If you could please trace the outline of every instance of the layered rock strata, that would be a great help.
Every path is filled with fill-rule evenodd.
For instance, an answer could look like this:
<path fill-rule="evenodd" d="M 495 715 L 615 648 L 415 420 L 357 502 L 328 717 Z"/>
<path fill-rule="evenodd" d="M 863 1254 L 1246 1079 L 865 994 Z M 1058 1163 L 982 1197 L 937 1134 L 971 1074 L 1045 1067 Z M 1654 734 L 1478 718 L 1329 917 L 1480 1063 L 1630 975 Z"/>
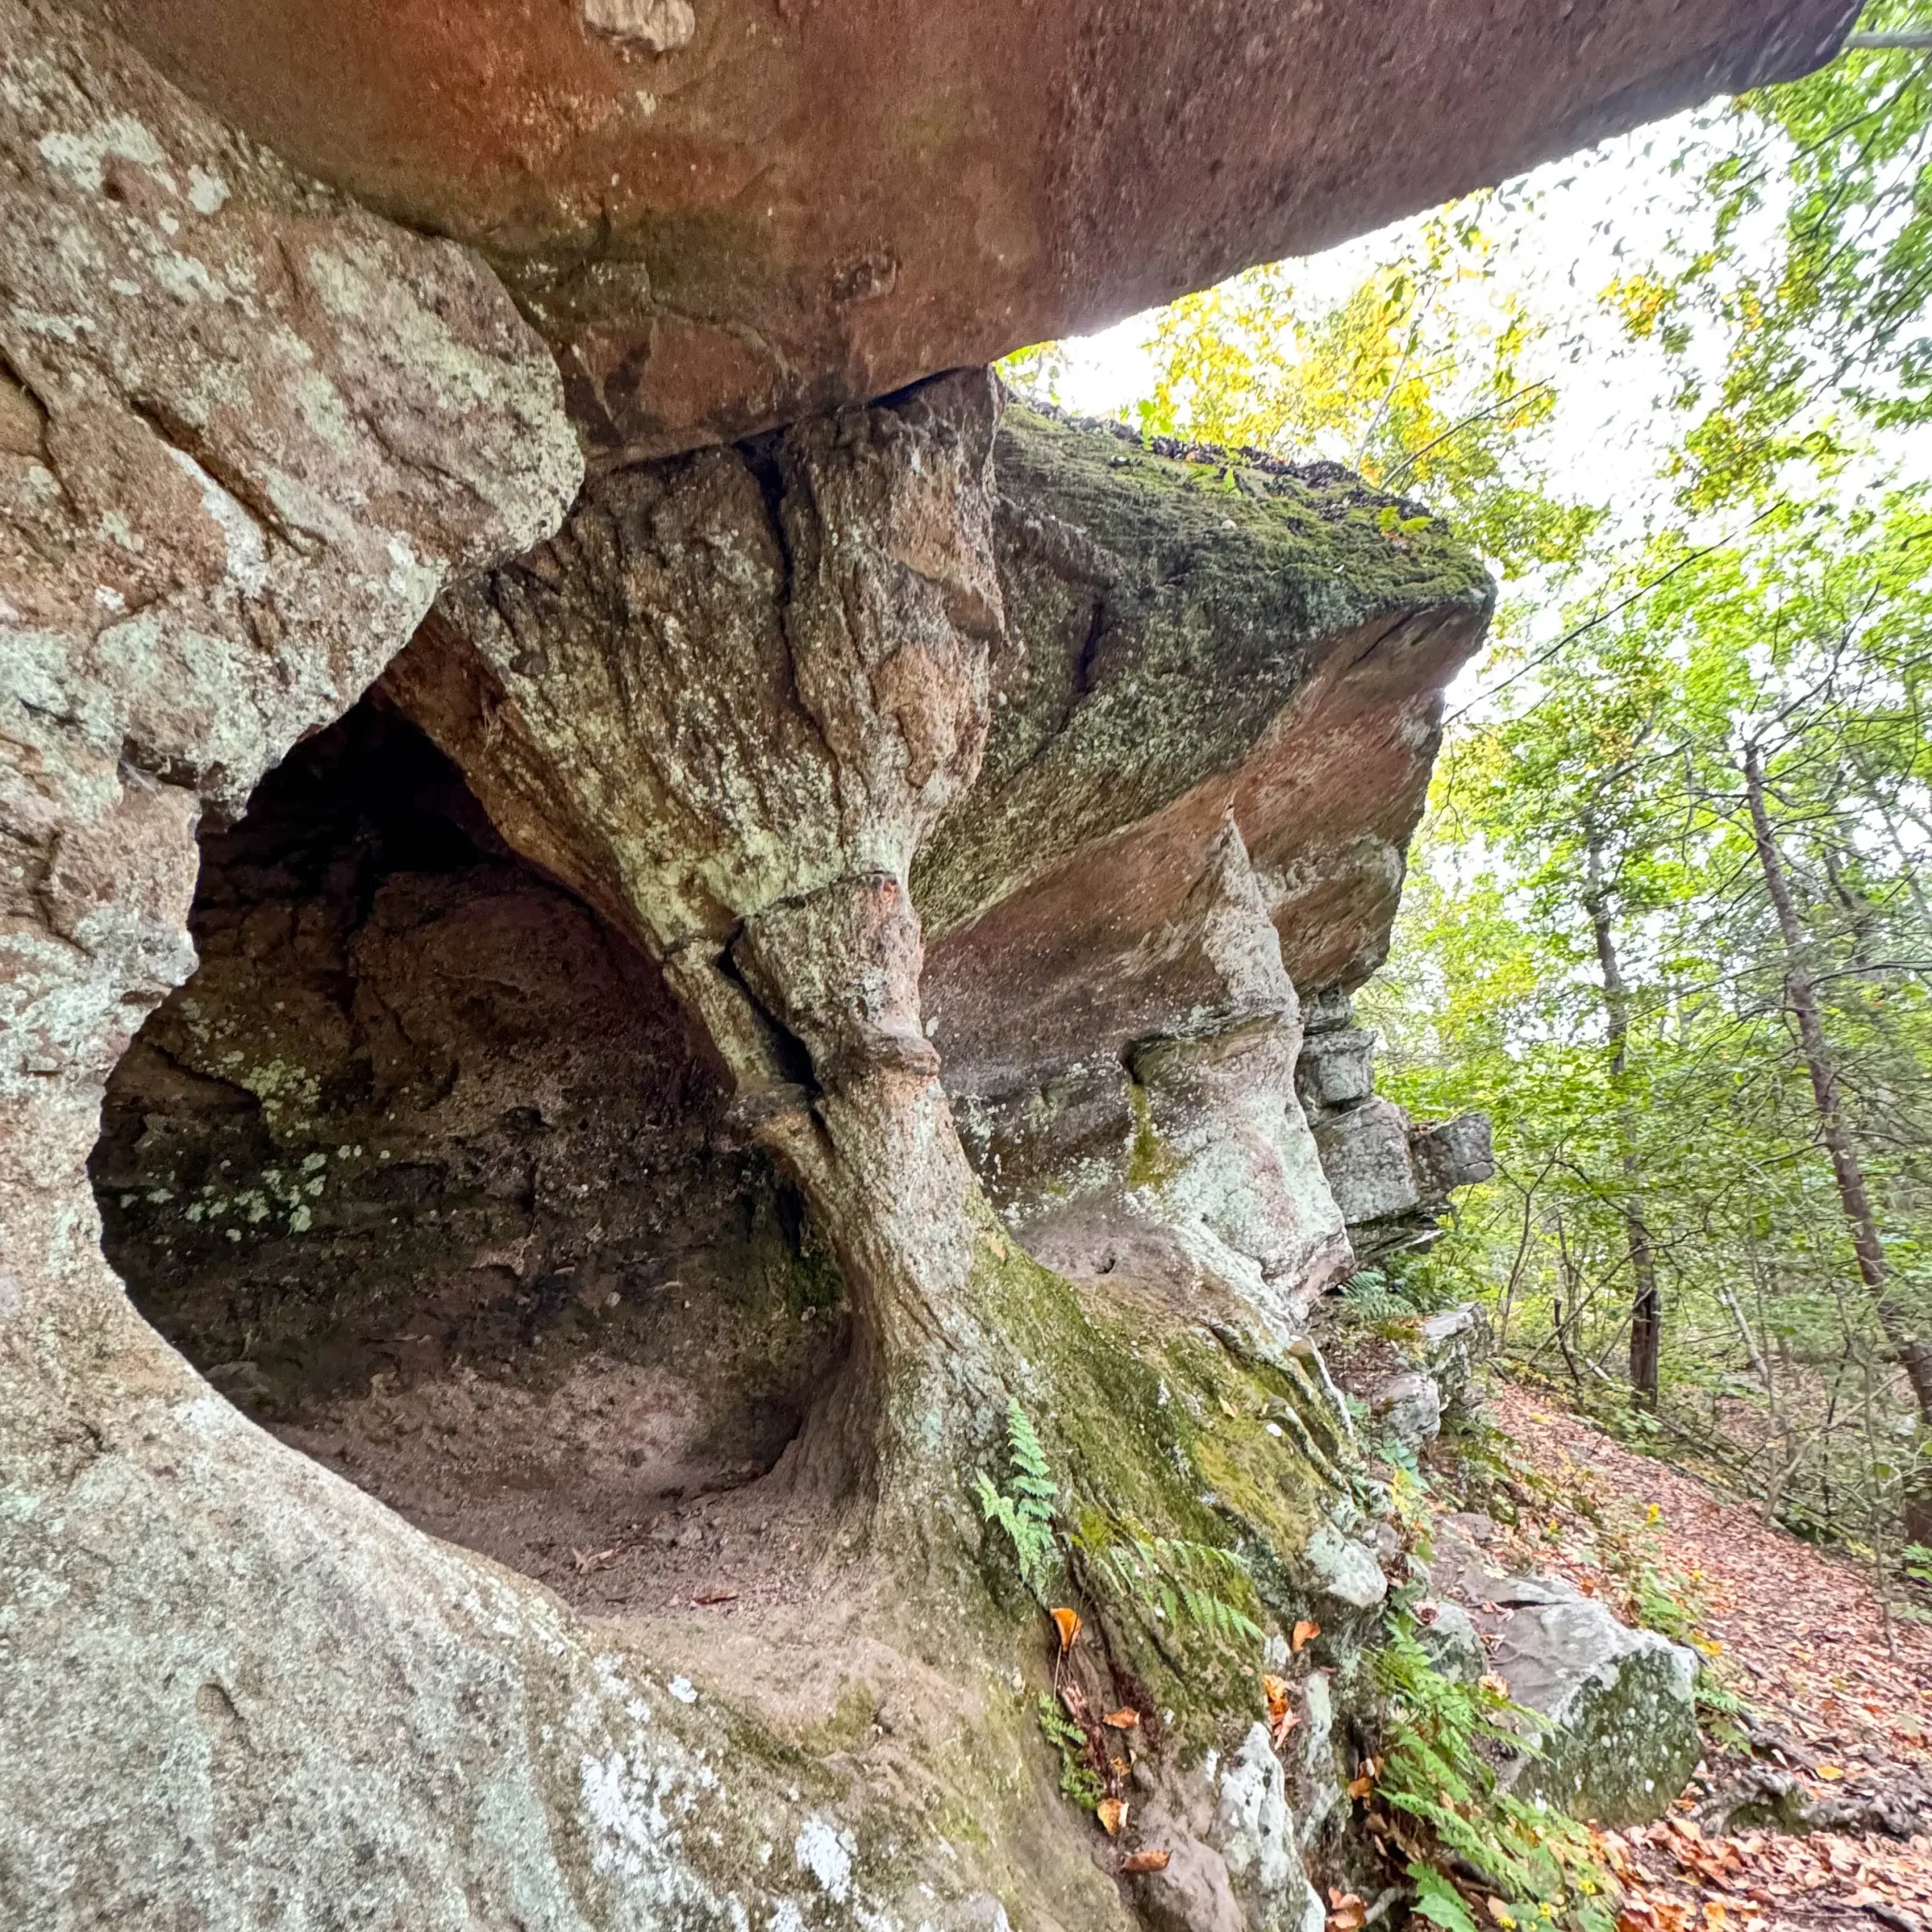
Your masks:
<path fill-rule="evenodd" d="M 1402 1109 L 1374 1091 L 1374 1034 L 1355 1026 L 1346 994 L 1339 987 L 1328 990 L 1315 1010 L 1296 1074 L 1297 1091 L 1309 1120 L 1324 1174 L 1358 1262 L 1373 1265 L 1401 1251 L 1426 1247 L 1436 1240 L 1456 1190 L 1490 1180 L 1494 1171 L 1488 1120 L 1479 1113 L 1465 1114 L 1446 1122 L 1417 1124 Z"/>
<path fill-rule="evenodd" d="M 0 1 L 0 1911 L 11 1922 L 213 1925 L 1108 1927 L 1152 1908 L 1054 1794 L 1038 1697 L 1134 1709 L 1139 1762 L 1108 1756 L 1084 1730 L 1088 1774 L 1131 1790 L 1131 1845 L 1184 1834 L 1203 1895 L 1258 1928 L 1311 1909 L 1303 1860 L 1331 1850 L 1363 1647 L 1381 1616 L 1377 1509 L 1346 1409 L 1294 1320 L 1313 1283 L 1345 1264 L 1343 1222 L 1292 1085 L 1304 995 L 1343 993 L 1371 971 L 1432 753 L 1436 697 L 1488 608 L 1481 574 L 1343 475 L 1156 457 L 1014 424 L 995 460 L 996 395 L 983 371 L 866 400 L 1068 313 L 1069 291 L 1121 303 L 1436 189 L 1440 142 L 1412 119 L 1370 192 L 1324 92 L 1319 112 L 1277 116 L 1270 88 L 1229 96 L 1227 67 L 1309 69 L 1278 23 L 1200 40 L 1230 174 L 1224 220 L 1146 147 L 1165 103 L 1093 82 L 1138 62 L 1155 23 L 1109 29 L 1073 65 L 1072 176 L 1038 196 L 1011 171 L 1043 98 L 993 72 L 983 113 L 955 91 L 996 45 L 1034 75 L 1026 35 L 963 16 L 906 118 L 820 112 L 792 170 L 760 59 L 683 4 L 607 4 L 457 36 L 510 85 L 459 84 L 350 9 L 291 23 L 214 6 Z M 716 1490 L 709 1527 L 680 1518 L 659 1580 L 688 1594 L 619 1626 L 591 1625 L 527 1579 L 435 1541 L 285 1443 L 204 1382 L 135 1312 L 109 1269 L 86 1164 L 110 1067 L 196 962 L 128 1060 L 94 1175 L 137 1289 L 223 1388 L 380 1491 L 359 1447 L 423 1422 L 402 1398 L 426 1346 L 451 1437 L 518 1406 L 475 1394 L 574 1309 L 519 1465 L 568 1484 L 570 1453 L 597 1460 L 601 1496 Z M 1743 33 L 1719 0 L 1619 20 L 1581 15 L 1484 42 L 1537 82 L 1462 155 L 1478 175 L 1539 144 L 1617 124 L 1715 75 L 1761 76 L 1824 52 L 1842 7 L 1797 0 Z M 1209 1562 L 1297 1677 L 1306 1755 L 1286 1764 L 1254 1730 L 1252 1662 L 1164 1628 L 1158 1595 L 1106 1586 L 1106 1553 L 1149 1534 Z M 1083 1647 L 1060 1657 L 986 1528 L 969 1478 L 1003 1449 L 1008 1398 L 1037 1417 L 1078 1541 L 1057 1545 L 1054 1583 L 1091 1613 Z M 478 257 L 294 174 L 91 23 L 111 11 L 226 104 L 343 180 L 465 238 L 488 243 L 549 332 L 564 376 Z M 820 72 L 879 72 L 869 15 L 808 40 Z M 742 1623 L 697 1567 L 727 1546 L 766 1588 Z M 351 708 L 415 635 L 343 736 L 309 746 L 230 833 L 264 771 Z M 595 132 L 614 88 L 655 134 L 613 155 Z M 749 168 L 724 207 L 700 131 L 721 131 Z M 887 136 L 840 191 L 826 129 Z M 1374 51 L 1352 14 L 1324 34 L 1341 71 Z M 692 1425 L 617 1449 L 681 1389 Z M 640 455 L 801 416 L 756 444 Z M 745 246 L 783 202 L 808 245 Z M 399 706 L 455 759 L 475 799 L 383 706 Z M 1240 137 L 1229 97 L 1261 102 L 1271 138 Z M 340 787 L 344 744 L 362 746 L 355 811 Z"/>
<path fill-rule="evenodd" d="M 0 1920 L 35 1927 L 400 1922 L 423 1927 L 733 1923 L 725 1896 L 763 1841 L 788 1847 L 773 1889 L 823 1894 L 789 1850 L 823 1786 L 802 1767 L 769 1800 L 742 1780 L 732 1849 L 700 1833 L 730 1726 L 578 1630 L 540 1590 L 441 1546 L 245 1420 L 135 1315 L 103 1259 L 86 1168 L 107 1073 L 141 1020 L 195 963 L 185 931 L 202 815 L 238 811 L 265 766 L 346 708 L 406 638 L 445 579 L 525 547 L 555 522 L 577 486 L 579 463 L 552 363 L 473 256 L 388 227 L 233 137 L 70 11 L 5 0 L 0 24 Z"/>

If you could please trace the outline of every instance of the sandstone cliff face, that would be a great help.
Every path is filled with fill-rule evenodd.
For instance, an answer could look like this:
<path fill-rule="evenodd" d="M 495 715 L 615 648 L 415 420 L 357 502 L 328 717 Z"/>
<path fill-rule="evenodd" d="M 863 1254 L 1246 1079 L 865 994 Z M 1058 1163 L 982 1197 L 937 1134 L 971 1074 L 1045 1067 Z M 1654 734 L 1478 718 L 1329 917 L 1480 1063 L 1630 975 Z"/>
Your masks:
<path fill-rule="evenodd" d="M 143 1029 L 115 1074 L 94 1174 L 110 1257 L 144 1310 L 247 1411 L 426 1527 L 595 1604 L 661 1609 L 727 1585 L 734 1564 L 705 1503 L 777 1463 L 851 1345 L 835 1239 L 796 1187 L 752 1146 L 729 1081 L 626 925 L 518 862 L 458 777 L 395 708 L 398 697 L 429 709 L 475 701 L 420 645 L 397 666 L 386 694 L 299 750 L 259 791 L 246 820 L 205 838 L 192 928 L 200 971 Z M 1284 960 L 1331 978 L 1312 989 L 1309 1010 L 1329 1058 L 1302 1057 L 1309 1114 L 1331 1118 L 1337 1083 L 1308 1084 L 1333 1057 L 1338 984 L 1386 941 L 1390 878 L 1426 779 L 1440 681 L 1475 647 L 1487 586 L 1439 533 L 1388 539 L 1380 505 L 1351 480 L 1245 472 L 1259 499 L 1232 491 L 1221 466 L 1164 460 L 1116 436 L 1010 414 L 995 454 L 996 591 L 1007 611 L 986 769 L 947 821 L 913 897 L 928 920 L 950 918 L 924 976 L 933 1036 L 972 1162 L 1008 1229 L 1106 1301 L 1148 1297 L 1287 1337 L 1323 1284 L 1352 1265 L 1346 1219 L 1295 1097 L 1303 1004 Z M 1322 844 L 1345 774 L 1377 806 L 1358 835 Z M 1246 838 L 1322 881 L 1318 918 L 1284 871 L 1257 869 Z M 764 494 L 748 492 L 736 511 L 742 541 L 768 528 Z M 561 650 L 525 606 L 531 652 Z"/>
<path fill-rule="evenodd" d="M 1295 1082 L 1306 1032 L 1378 959 L 1433 745 L 1435 694 L 1479 637 L 1489 593 L 1471 561 L 1333 473 L 1174 464 L 1123 441 L 999 416 L 983 369 L 876 394 L 1075 312 L 1143 298 L 1276 240 L 1393 211 L 1436 180 L 1437 133 L 1417 116 L 1364 179 L 1331 106 L 1228 126 L 1226 203 L 1162 159 L 1170 103 L 1112 85 L 1145 38 L 1032 9 L 1033 38 L 971 8 L 939 32 L 900 118 L 774 117 L 805 74 L 882 75 L 878 15 L 779 14 L 809 61 L 733 54 L 734 14 L 647 0 L 456 26 L 466 60 L 533 63 L 513 87 L 420 81 L 352 8 L 307 17 L 138 3 L 112 10 L 253 127 L 391 207 L 492 248 L 549 349 L 475 254 L 395 227 L 230 131 L 83 14 L 0 0 L 0 1915 L 20 1924 L 924 1928 L 1103 1927 L 1178 1909 L 1123 1873 L 1041 1746 L 1037 1705 L 1140 1713 L 1138 1762 L 1079 1747 L 1225 1925 L 1312 1924 L 1304 1858 L 1341 1857 L 1337 1774 L 1387 1587 L 1374 1540 L 1386 1504 L 1299 1314 L 1349 1252 L 1319 1137 Z M 1843 8 L 1801 0 L 1751 22 L 1715 1 L 1523 30 L 1491 10 L 1507 102 L 1457 164 L 1478 173 L 1707 82 L 1808 58 Z M 1149 1534 L 1230 1579 L 1275 1663 L 1303 1619 L 1303 1742 L 1284 1759 L 1254 1720 L 1254 1655 L 1185 1638 L 1121 1577 Z M 971 1483 L 1005 1457 L 1012 1403 L 1035 1418 L 1061 1487 L 1051 1587 L 1085 1604 L 1090 1638 L 1058 1659 Z M 1309 65 L 1274 9 L 1251 35 L 1195 35 L 1188 85 Z M 1072 104 L 1062 180 L 1012 177 L 1015 138 Z M 761 248 L 753 170 L 719 199 L 709 140 L 773 146 Z M 600 149 L 605 107 L 651 119 L 652 61 L 664 69 L 665 132 Z M 1390 43 L 1338 11 L 1319 45 L 1344 72 Z M 782 433 L 646 464 L 623 460 L 783 417 Z M 453 15 L 405 10 L 413 52 L 448 45 Z"/>
<path fill-rule="evenodd" d="M 445 577 L 529 543 L 562 512 L 578 471 L 553 368 L 473 257 L 390 229 L 232 138 L 125 54 L 57 9 L 0 7 L 0 1630 L 1 1918 L 33 1927 L 344 1923 L 621 1922 L 703 1890 L 645 1823 L 651 1805 L 706 1789 L 703 1717 L 638 1737 L 643 1703 L 534 1591 L 437 1548 L 363 1495 L 259 1434 L 135 1317 L 102 1257 L 86 1165 L 106 1073 L 143 1017 L 194 964 L 184 931 L 203 808 L 239 810 L 263 767 L 346 708 L 405 638 Z"/>
<path fill-rule="evenodd" d="M 983 772 L 919 864 L 914 891 L 932 934 L 924 983 L 931 1025 L 976 1161 L 1009 1220 L 1040 1257 L 1078 1279 L 1234 1299 L 1290 1329 L 1312 1295 L 1349 1265 L 1348 1247 L 1294 1090 L 1303 998 L 1358 986 L 1382 959 L 1436 745 L 1440 691 L 1481 641 L 1493 592 L 1474 559 L 1414 515 L 1334 469 L 1166 459 L 1121 431 L 1063 429 L 1014 411 L 999 449 L 1001 580 L 1017 654 L 995 710 Z"/>

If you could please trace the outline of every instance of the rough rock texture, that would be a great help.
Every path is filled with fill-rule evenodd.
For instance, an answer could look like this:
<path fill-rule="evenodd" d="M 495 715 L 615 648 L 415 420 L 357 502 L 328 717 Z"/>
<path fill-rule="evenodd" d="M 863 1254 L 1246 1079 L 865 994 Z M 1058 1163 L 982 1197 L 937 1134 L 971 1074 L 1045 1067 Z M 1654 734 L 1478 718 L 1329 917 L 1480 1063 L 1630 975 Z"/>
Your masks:
<path fill-rule="evenodd" d="M 1506 1577 L 1493 1570 L 1469 1537 L 1447 1525 L 1438 1527 L 1430 1584 L 1438 1597 L 1460 1602 L 1489 1649 L 1489 1666 L 1508 1686 L 1513 1700 L 1550 1721 L 1540 1751 L 1517 1760 L 1506 1779 L 1518 1795 L 1546 1798 L 1575 1816 L 1615 1828 L 1660 1817 L 1687 1783 L 1702 1752 L 1694 1697 L 1699 1664 L 1694 1652 L 1654 1632 L 1622 1625 L 1603 1604 L 1558 1579 Z"/>
<path fill-rule="evenodd" d="M 1438 737 L 1441 689 L 1480 642 L 1494 594 L 1479 567 L 1437 527 L 1392 542 L 1380 526 L 1384 500 L 1331 466 L 1296 473 L 1167 460 L 1118 429 L 1069 427 L 1011 409 L 998 447 L 999 576 L 1011 638 L 980 782 L 941 825 L 912 881 L 929 931 L 926 1004 L 969 1148 L 1000 1208 L 1033 1253 L 1074 1278 L 1230 1297 L 1284 1324 L 1348 1263 L 1348 1250 L 1293 1087 L 1303 1024 L 1299 993 L 1356 986 L 1381 961 Z"/>
<path fill-rule="evenodd" d="M 246 1413 L 429 1529 L 597 1604 L 651 1599 L 651 1555 L 689 1534 L 703 1503 L 776 1463 L 846 1340 L 836 1272 L 806 1246 L 801 1204 L 757 1155 L 726 1144 L 724 1081 L 700 1051 L 658 970 L 584 906 L 503 849 L 453 770 L 392 710 L 367 700 L 266 779 L 238 827 L 206 832 L 191 927 L 200 968 L 152 1018 L 115 1069 L 91 1166 L 109 1257 L 147 1317 Z"/>
<path fill-rule="evenodd" d="M 184 928 L 202 804 L 238 805 L 266 763 L 344 709 L 408 634 L 445 574 L 528 543 L 562 511 L 577 472 L 552 367 L 486 274 L 461 250 L 403 235 L 289 177 L 60 11 L 0 5 L 0 390 L 5 398 L 0 533 L 0 1920 L 18 1926 L 236 1925 L 729 1923 L 724 1894 L 746 1869 L 703 1839 L 730 1727 L 609 1646 L 594 1653 L 543 1593 L 443 1547 L 242 1419 L 137 1318 L 102 1257 L 86 1169 L 106 1072 L 140 1019 L 193 964 Z M 743 1828 L 788 1848 L 826 1787 L 807 1766 L 792 1774 L 800 1802 L 740 1794 Z M 769 1890 L 818 1898 L 826 1881 L 783 1855 Z"/>
<path fill-rule="evenodd" d="M 906 878 L 931 826 L 977 776 L 989 715 L 994 647 L 1003 635 L 988 488 L 997 388 L 983 371 L 936 381 L 896 403 L 797 426 L 767 451 L 727 450 L 614 475 L 592 492 L 552 543 L 444 605 L 439 619 L 390 673 L 389 688 L 459 762 L 510 841 L 589 896 L 661 961 L 732 1074 L 737 1116 L 801 1189 L 843 1272 L 855 1308 L 859 1419 L 844 1433 L 880 1491 L 905 1467 L 899 1446 L 992 1413 L 988 1332 L 970 1290 L 986 1244 L 1001 1246 L 958 1143 L 921 1013 L 921 932 Z M 901 1527 L 922 1521 L 931 1501 L 922 1492 Z"/>
<path fill-rule="evenodd" d="M 1850 0 L 1446 0 L 1420 13 L 1322 0 L 1286 11 L 1272 0 L 1143 0 L 1130 9 L 1029 0 L 957 0 L 942 9 L 894 0 L 560 0 L 534 8 L 518 0 L 348 0 L 300 8 L 269 0 L 100 0 L 171 73 L 291 159 L 409 220 L 488 249 L 562 355 L 575 419 L 596 452 L 657 452 L 742 434 L 1050 337 L 1091 328 L 1260 260 L 1309 251 L 1714 94 L 1800 72 L 1825 57 L 1857 10 Z"/>
<path fill-rule="evenodd" d="M 1494 1171 L 1489 1122 L 1482 1114 L 1469 1114 L 1440 1124 L 1417 1124 L 1402 1109 L 1374 1092 L 1374 1035 L 1354 1026 L 1346 982 L 1327 987 L 1310 1014 L 1306 1044 L 1297 1069 L 1297 1088 L 1309 1119 L 1324 1174 L 1346 1225 L 1356 1257 L 1371 1264 L 1402 1249 L 1427 1247 L 1437 1238 L 1454 1190 L 1489 1180 Z"/>
<path fill-rule="evenodd" d="M 1382 531 L 1381 505 L 1334 473 L 1165 464 L 1120 440 L 1006 445 L 1026 506 L 995 500 L 996 394 L 983 369 L 797 420 L 780 437 L 625 467 L 581 462 L 555 365 L 481 263 L 297 178 L 124 47 L 43 0 L 0 0 L 0 1914 L 9 1924 L 998 1932 L 1117 1927 L 1133 1907 L 1094 1826 L 1051 1798 L 1037 1701 L 1078 1676 L 1079 1709 L 1132 1702 L 1140 1764 L 1090 1750 L 1090 1775 L 1188 1785 L 1201 1897 L 1261 1932 L 1319 1916 L 1305 1866 L 1386 1591 L 1371 1525 L 1383 1500 L 1318 1352 L 1291 1333 L 1344 1235 L 1294 1091 L 1297 989 L 1327 1011 L 1378 958 L 1433 746 L 1436 694 L 1475 644 L 1491 593 L 1435 529 Z M 1442 147 L 1419 112 L 1364 171 L 1321 62 L 1417 54 L 1426 38 L 1339 11 L 1319 35 L 1223 20 L 1171 61 L 1238 154 L 1219 217 L 1189 207 L 1172 103 L 1112 80 L 1171 21 L 711 11 L 639 0 L 375 16 L 130 0 L 125 16 L 298 158 L 513 264 L 565 362 L 577 430 L 601 455 L 690 443 L 1033 331 L 1070 291 L 1138 298 L 1292 235 L 1440 191 Z M 1291 1810 L 1289 1768 L 1253 1730 L 1253 1659 L 1189 1638 L 1087 1556 L 1064 1577 L 1093 1612 L 1071 1663 L 1015 1611 L 1016 1580 L 971 1497 L 1010 1394 L 1037 1416 L 1081 1534 L 1223 1552 L 1275 1658 L 1304 1617 L 1321 1625 Z M 1825 45 L 1822 0 L 1793 0 L 1740 50 L 1722 2 L 1487 17 L 1458 55 L 1528 78 L 1491 116 L 1454 95 L 1457 166 L 1474 172 Z M 1010 1103 L 1093 1086 L 1097 1165 L 1061 1204 L 1084 1197 L 1189 1262 L 1075 1283 L 1009 1240 L 955 1128 L 940 1054 L 1023 1143 Z M 557 1576 L 581 1601 L 622 1569 L 621 1624 L 589 1623 L 528 1579 L 423 1534 L 418 1524 Z M 142 1306 L 193 1353 L 205 1382 L 146 1324 L 108 1269 L 96 1195 Z"/>

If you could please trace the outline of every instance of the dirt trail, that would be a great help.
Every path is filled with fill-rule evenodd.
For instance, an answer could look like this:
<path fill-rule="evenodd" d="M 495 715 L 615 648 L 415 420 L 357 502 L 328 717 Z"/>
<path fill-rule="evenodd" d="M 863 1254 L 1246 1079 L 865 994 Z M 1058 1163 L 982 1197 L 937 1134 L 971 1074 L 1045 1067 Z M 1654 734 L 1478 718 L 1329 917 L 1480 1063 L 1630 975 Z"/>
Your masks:
<path fill-rule="evenodd" d="M 1632 1560 L 1680 1577 L 1720 1676 L 1754 1713 L 1759 1762 L 1793 1774 L 1810 1800 L 1932 1798 L 1932 1626 L 1887 1617 L 1868 1571 L 1764 1523 L 1756 1510 L 1621 1444 L 1531 1392 L 1505 1384 L 1494 1404 L 1494 1418 L 1549 1500 L 1541 1521 L 1524 1521 L 1511 1537 L 1517 1555 L 1621 1607 L 1629 1595 Z M 1625 1932 L 1720 1932 L 1729 1924 L 1770 1932 L 1795 1928 L 1889 1925 L 1896 1932 L 1932 1932 L 1932 1838 L 1760 1832 L 1708 1837 L 1694 1815 L 1751 1761 L 1712 1749 L 1700 1779 L 1664 1821 L 1606 1841 L 1630 1885 Z"/>

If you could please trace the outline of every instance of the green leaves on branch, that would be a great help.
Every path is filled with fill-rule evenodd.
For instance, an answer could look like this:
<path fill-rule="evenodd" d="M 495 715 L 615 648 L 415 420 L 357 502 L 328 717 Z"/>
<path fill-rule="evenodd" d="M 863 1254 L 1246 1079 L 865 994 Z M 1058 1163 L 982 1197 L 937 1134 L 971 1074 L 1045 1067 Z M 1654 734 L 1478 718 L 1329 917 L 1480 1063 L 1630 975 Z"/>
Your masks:
<path fill-rule="evenodd" d="M 1094 1531 L 1082 1531 L 1074 1540 L 1094 1583 L 1171 1625 L 1189 1623 L 1212 1641 L 1232 1647 L 1259 1647 L 1266 1634 L 1237 1599 L 1254 1600 L 1253 1584 L 1246 1564 L 1237 1552 L 1195 1541 L 1150 1535 L 1137 1526 L 1108 1524 Z"/>
<path fill-rule="evenodd" d="M 1932 418 L 1932 53 L 1923 48 L 1852 52 L 1800 81 L 1750 92 L 1723 106 L 1704 122 L 1705 144 L 1672 257 L 1614 284 L 1610 298 L 1632 337 L 1656 340 L 1678 366 L 1677 405 L 1690 417 L 1679 466 L 1687 503 L 1700 509 L 1767 494 L 1785 467 L 1798 460 L 1829 468 L 1844 457 L 1866 429 L 1906 428 Z M 1875 0 L 1860 18 L 1867 31 L 1923 24 L 1922 0 Z M 1714 380 L 1698 347 L 1714 332 L 1724 350 Z"/>
<path fill-rule="evenodd" d="M 1320 457 L 1340 461 L 1391 493 L 1414 494 L 1446 515 L 1507 574 L 1575 558 L 1599 517 L 1593 508 L 1560 500 L 1552 491 L 1537 446 L 1556 408 L 1554 384 L 1534 368 L 1546 333 L 1518 294 L 1499 288 L 1479 196 L 1430 217 L 1403 253 L 1336 298 L 1315 294 L 1294 263 L 1257 268 L 1159 312 L 1150 342 L 1156 380 L 1139 414 L 1142 429 L 1302 460 Z M 1406 522 L 1392 510 L 1384 519 L 1386 533 L 1399 542 Z"/>
<path fill-rule="evenodd" d="M 1466 1872 L 1531 1922 L 1566 1927 L 1572 1932 L 1614 1932 L 1613 1889 L 1593 1855 L 1588 1829 L 1546 1806 L 1518 1800 L 1499 1788 L 1493 1759 L 1535 1746 L 1546 1721 L 1484 1683 L 1466 1684 L 1436 1670 L 1415 1635 L 1412 1618 L 1404 1611 L 1390 1619 L 1386 1643 L 1371 1657 L 1374 1681 L 1387 1702 L 1390 1743 L 1375 1777 L 1380 1801 L 1426 1827 L 1437 1859 L 1412 1858 L 1407 1873 L 1417 1888 L 1416 1912 L 1447 1932 L 1475 1932 L 1466 1898 L 1444 1873 L 1444 1864 Z"/>

